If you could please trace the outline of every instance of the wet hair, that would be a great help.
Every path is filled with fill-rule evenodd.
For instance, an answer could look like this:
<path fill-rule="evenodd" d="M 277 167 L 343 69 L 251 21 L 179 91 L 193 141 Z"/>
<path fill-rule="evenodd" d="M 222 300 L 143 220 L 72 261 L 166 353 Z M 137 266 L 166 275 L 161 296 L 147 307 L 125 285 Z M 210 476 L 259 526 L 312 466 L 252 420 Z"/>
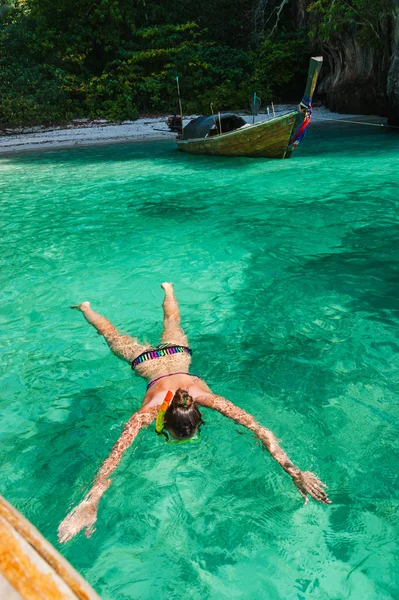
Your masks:
<path fill-rule="evenodd" d="M 203 422 L 201 413 L 198 408 L 196 403 L 187 391 L 179 388 L 176 392 L 165 414 L 164 421 L 164 425 L 165 429 L 171 429 L 175 437 L 182 440 L 192 437 Z"/>

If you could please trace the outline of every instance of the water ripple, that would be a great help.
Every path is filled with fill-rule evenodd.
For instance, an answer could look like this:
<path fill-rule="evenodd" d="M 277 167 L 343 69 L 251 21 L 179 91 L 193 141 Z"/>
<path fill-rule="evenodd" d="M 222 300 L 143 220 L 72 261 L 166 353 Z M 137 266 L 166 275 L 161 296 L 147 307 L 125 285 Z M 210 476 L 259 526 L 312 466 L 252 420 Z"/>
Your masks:
<path fill-rule="evenodd" d="M 100 507 L 96 532 L 89 541 L 81 535 L 60 549 L 87 578 L 105 600 L 172 598 L 215 599 L 228 598 L 389 600 L 397 596 L 398 513 L 397 438 L 399 376 L 398 351 L 399 298 L 398 141 L 394 135 L 336 124 L 333 128 L 315 126 L 298 154 L 289 162 L 185 156 L 174 151 L 171 142 L 120 145 L 16 156 L 1 160 L 0 315 L 0 350 L 2 359 L 1 490 L 55 545 L 57 525 L 91 485 L 95 472 L 110 451 L 131 413 L 139 407 L 145 386 L 111 355 L 105 343 L 69 305 L 86 299 L 122 329 L 157 344 L 161 333 L 161 280 L 174 280 L 184 323 L 194 350 L 193 371 L 206 378 L 212 388 L 249 411 L 276 434 L 295 465 L 316 472 L 328 485 L 333 504 L 327 508 L 311 502 L 305 507 L 292 481 L 247 430 L 205 409 L 202 443 L 172 448 L 148 430 L 128 450 Z"/>

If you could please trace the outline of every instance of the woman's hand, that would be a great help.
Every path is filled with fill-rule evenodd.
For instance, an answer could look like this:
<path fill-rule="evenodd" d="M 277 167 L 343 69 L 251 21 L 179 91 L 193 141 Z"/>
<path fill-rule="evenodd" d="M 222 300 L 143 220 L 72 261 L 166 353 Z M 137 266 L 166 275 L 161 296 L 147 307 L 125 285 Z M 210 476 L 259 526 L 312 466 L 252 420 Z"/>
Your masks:
<path fill-rule="evenodd" d="M 94 531 L 93 527 L 97 519 L 97 512 L 100 499 L 103 494 L 108 488 L 112 481 L 110 479 L 103 482 L 97 483 L 82 502 L 71 511 L 58 527 L 58 538 L 60 543 L 67 542 L 83 529 L 86 528 L 85 533 L 86 537 L 90 537 Z"/>
<path fill-rule="evenodd" d="M 328 487 L 323 483 L 312 473 L 307 471 L 307 472 L 298 471 L 298 472 L 292 475 L 293 481 L 299 492 L 305 501 L 305 506 L 308 502 L 307 494 L 317 501 L 326 504 L 330 504 L 331 502 L 323 488 Z"/>
<path fill-rule="evenodd" d="M 93 527 L 97 519 L 98 502 L 91 500 L 87 500 L 85 499 L 69 513 L 59 526 L 58 531 L 58 538 L 60 543 L 67 542 L 83 529 L 86 528 L 85 535 L 89 538 L 94 531 Z"/>

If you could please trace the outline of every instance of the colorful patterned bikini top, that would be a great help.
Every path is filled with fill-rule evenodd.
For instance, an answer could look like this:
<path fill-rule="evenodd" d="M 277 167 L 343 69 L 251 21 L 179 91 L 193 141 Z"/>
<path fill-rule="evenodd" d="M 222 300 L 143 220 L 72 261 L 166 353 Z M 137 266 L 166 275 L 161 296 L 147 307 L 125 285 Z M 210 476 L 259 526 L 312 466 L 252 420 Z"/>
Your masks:
<path fill-rule="evenodd" d="M 134 370 L 136 366 L 146 361 L 151 360 L 165 356 L 180 353 L 186 353 L 192 356 L 192 350 L 187 347 L 179 345 L 164 344 L 160 344 L 154 348 L 147 350 L 134 359 L 132 363 L 132 369 Z"/>

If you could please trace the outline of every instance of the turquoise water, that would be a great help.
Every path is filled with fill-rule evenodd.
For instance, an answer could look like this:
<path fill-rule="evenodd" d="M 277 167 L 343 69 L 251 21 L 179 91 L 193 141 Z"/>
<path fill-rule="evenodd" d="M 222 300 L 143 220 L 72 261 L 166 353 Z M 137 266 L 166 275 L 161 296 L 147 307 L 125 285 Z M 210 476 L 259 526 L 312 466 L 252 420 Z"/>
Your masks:
<path fill-rule="evenodd" d="M 398 505 L 399 191 L 399 138 L 394 131 L 349 125 L 315 124 L 292 160 L 280 161 L 194 157 L 175 152 L 172 141 L 95 147 L 9 156 L 0 159 L 1 229 L 0 250 L 1 272 L 0 341 L 1 351 L 0 492 L 24 513 L 88 580 L 104 600 L 147 599 L 276 599 L 365 600 L 398 598 Z M 86 300 L 120 327 L 156 344 L 161 333 L 161 283 L 164 279 L 174 281 L 185 327 L 194 350 L 193 371 L 205 378 L 214 390 L 242 406 L 275 432 L 291 459 L 301 468 L 313 470 L 327 483 L 333 504 L 328 507 L 311 502 L 305 507 L 288 477 L 248 432 L 221 416 L 206 411 L 201 443 L 170 448 L 151 431 L 143 432 L 121 464 L 100 506 L 97 530 L 89 541 L 82 535 L 59 547 L 55 531 L 69 509 L 80 500 L 132 412 L 140 406 L 145 384 L 110 353 L 104 342 L 69 305 Z"/>

